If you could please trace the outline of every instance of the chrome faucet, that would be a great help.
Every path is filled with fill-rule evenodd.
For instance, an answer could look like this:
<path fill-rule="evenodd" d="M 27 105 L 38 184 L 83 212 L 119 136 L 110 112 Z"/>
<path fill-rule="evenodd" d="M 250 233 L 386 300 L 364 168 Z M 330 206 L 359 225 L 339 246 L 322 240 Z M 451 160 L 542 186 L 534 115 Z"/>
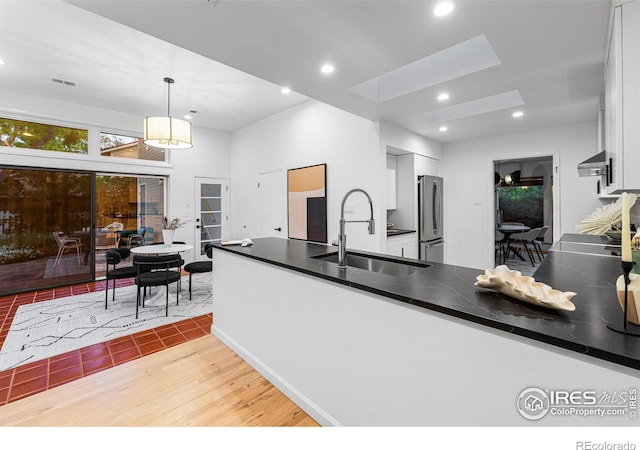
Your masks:
<path fill-rule="evenodd" d="M 368 222 L 368 231 L 370 235 L 375 234 L 375 223 L 373 215 L 373 207 L 371 198 L 368 193 L 361 189 L 357 188 L 351 190 L 344 195 L 341 206 L 341 215 L 339 225 L 340 228 L 338 238 L 338 269 L 346 269 L 346 244 L 345 223 Z M 358 220 L 346 221 L 344 218 L 344 209 L 347 198 L 354 192 L 362 192 L 368 199 L 370 206 L 371 215 L 369 220 Z"/>

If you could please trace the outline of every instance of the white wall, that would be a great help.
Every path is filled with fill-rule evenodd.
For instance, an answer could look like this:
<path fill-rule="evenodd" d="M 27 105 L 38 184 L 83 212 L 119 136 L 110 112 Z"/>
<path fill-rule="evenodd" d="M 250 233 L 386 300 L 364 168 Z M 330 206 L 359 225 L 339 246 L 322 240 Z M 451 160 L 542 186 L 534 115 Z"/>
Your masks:
<path fill-rule="evenodd" d="M 178 150 L 171 150 L 170 159 L 173 170 L 169 182 L 168 217 L 181 217 L 189 221 L 184 227 L 177 230 L 175 236 L 175 240 L 183 241 L 193 244 L 197 230 L 195 220 L 196 196 L 195 177 L 203 177 L 228 179 L 230 163 L 230 141 L 232 136 L 228 133 L 194 127 L 194 145 L 192 149 Z M 185 260 L 190 259 L 191 255 L 185 255 Z"/>
<path fill-rule="evenodd" d="M 579 178 L 576 165 L 597 152 L 596 122 L 585 122 L 577 124 L 522 133 L 488 137 L 446 144 L 443 149 L 442 170 L 446 185 L 445 192 L 445 263 L 482 269 L 494 266 L 493 240 L 494 236 L 493 161 L 551 155 L 556 155 L 558 173 L 554 174 L 554 183 L 559 194 L 557 208 L 560 212 L 554 224 L 555 240 L 565 233 L 575 232 L 577 222 L 604 204 L 597 197 L 594 177 Z"/>
<path fill-rule="evenodd" d="M 378 150 L 378 133 L 377 124 L 322 103 L 310 100 L 302 104 L 262 120 L 232 134 L 230 205 L 230 239 L 255 237 L 258 229 L 257 204 L 257 176 L 260 172 L 282 168 L 284 177 L 288 169 L 327 163 L 327 188 L 328 242 L 338 238 L 341 200 L 351 188 L 362 188 L 372 197 L 377 228 L 375 237 L 368 235 L 365 223 L 346 224 L 347 247 L 378 252 L 380 235 L 385 232 L 386 199 L 383 195 L 385 175 L 386 159 L 382 159 Z M 369 204 L 362 194 L 354 194 L 346 204 L 354 206 L 354 213 L 344 215 L 346 220 L 369 219 Z M 289 236 L 286 227 L 282 236 Z"/>

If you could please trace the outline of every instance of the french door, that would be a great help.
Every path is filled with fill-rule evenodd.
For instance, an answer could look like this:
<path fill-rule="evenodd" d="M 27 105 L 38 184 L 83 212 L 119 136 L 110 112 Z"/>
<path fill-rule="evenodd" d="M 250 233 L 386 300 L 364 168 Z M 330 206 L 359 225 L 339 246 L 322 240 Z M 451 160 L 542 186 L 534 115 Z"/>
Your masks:
<path fill-rule="evenodd" d="M 195 254 L 194 256 L 196 260 L 206 260 L 207 258 L 204 248 L 207 243 L 218 243 L 222 240 L 227 238 L 227 223 L 228 185 L 227 180 L 214 178 L 205 178 L 195 177 L 195 203 L 196 207 L 195 216 L 195 237 L 194 242 Z"/>

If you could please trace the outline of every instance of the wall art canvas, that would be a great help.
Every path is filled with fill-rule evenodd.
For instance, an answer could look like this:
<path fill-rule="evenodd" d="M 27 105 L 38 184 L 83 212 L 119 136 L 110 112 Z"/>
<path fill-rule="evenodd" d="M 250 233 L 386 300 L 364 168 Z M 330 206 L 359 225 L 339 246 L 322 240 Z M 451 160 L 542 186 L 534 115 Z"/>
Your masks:
<path fill-rule="evenodd" d="M 288 226 L 289 238 L 325 243 L 327 242 L 327 212 L 326 189 L 326 164 L 316 165 L 288 170 L 287 177 L 288 212 Z"/>

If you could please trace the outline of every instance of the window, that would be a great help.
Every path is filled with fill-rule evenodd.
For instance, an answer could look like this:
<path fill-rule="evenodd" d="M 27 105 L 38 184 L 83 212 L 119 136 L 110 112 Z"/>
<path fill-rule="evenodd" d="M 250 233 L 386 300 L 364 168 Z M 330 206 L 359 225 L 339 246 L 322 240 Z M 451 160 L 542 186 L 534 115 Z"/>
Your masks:
<path fill-rule="evenodd" d="M 102 156 L 118 157 L 136 159 L 156 161 L 165 161 L 165 150 L 163 149 L 147 146 L 141 138 L 108 133 L 103 132 L 100 136 L 100 150 Z"/>
<path fill-rule="evenodd" d="M 88 154 L 88 130 L 27 121 L 9 119 L 0 117 L 0 145 L 5 147 L 34 149 L 73 153 Z"/>

